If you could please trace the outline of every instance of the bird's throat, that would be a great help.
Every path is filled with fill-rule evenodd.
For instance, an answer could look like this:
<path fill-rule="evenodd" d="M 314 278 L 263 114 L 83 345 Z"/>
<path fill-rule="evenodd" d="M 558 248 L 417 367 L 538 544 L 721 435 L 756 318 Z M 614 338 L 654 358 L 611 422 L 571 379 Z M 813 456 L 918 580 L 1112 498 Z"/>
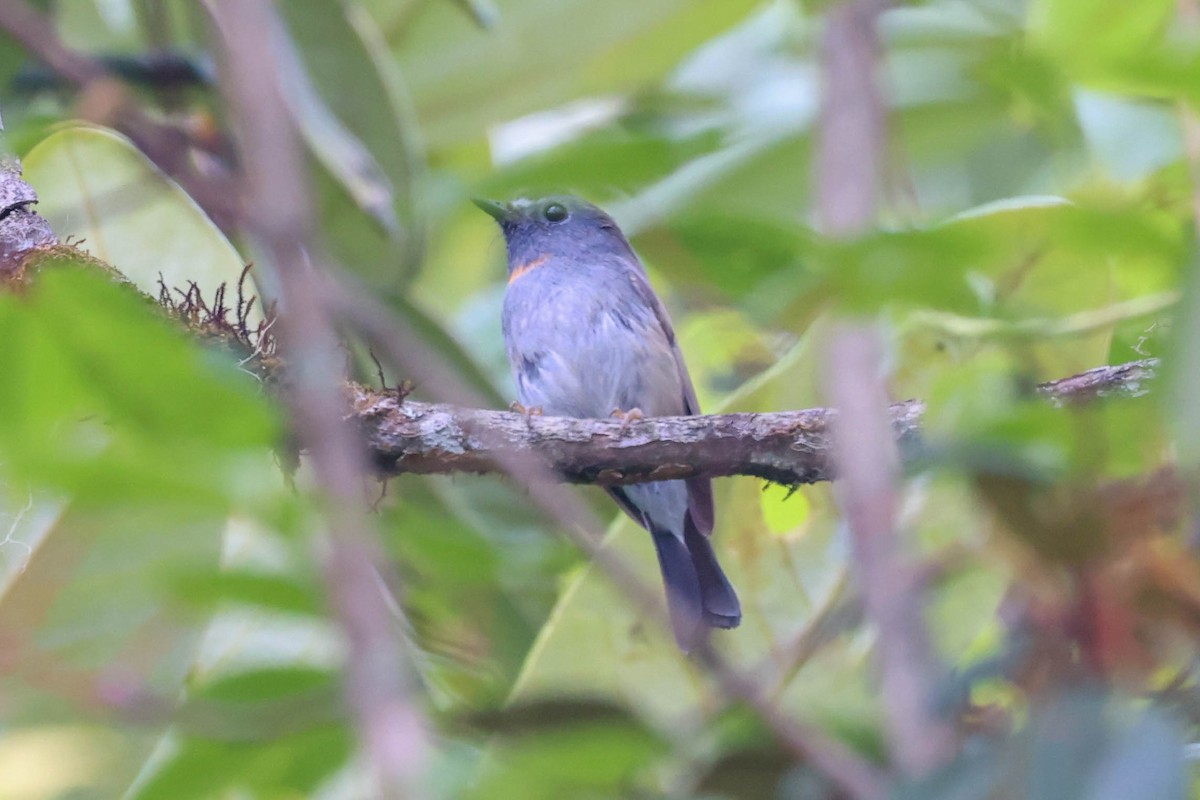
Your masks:
<path fill-rule="evenodd" d="M 510 285 L 525 275 L 546 263 L 549 259 L 549 255 L 543 254 L 514 266 L 509 274 L 508 283 Z"/>

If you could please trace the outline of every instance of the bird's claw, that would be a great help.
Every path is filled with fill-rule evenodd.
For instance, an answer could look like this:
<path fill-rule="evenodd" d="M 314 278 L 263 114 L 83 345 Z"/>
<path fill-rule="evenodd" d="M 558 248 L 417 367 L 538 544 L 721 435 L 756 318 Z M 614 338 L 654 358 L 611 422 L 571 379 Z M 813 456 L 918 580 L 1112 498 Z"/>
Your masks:
<path fill-rule="evenodd" d="M 518 401 L 513 401 L 510 405 L 510 410 L 524 416 L 528 422 L 534 416 L 543 416 L 543 410 L 542 406 L 531 406 L 527 407 Z"/>
<path fill-rule="evenodd" d="M 623 435 L 627 432 L 629 426 L 632 422 L 644 419 L 645 415 L 640 408 L 637 407 L 627 410 L 616 408 L 612 411 L 610 416 L 620 420 L 620 424 L 619 433 Z"/>

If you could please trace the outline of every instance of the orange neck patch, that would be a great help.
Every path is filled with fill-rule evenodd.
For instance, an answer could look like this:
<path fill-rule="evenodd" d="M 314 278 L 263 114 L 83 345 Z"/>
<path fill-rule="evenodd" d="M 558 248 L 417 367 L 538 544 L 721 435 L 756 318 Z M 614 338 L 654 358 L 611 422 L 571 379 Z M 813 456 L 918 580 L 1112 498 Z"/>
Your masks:
<path fill-rule="evenodd" d="M 507 282 L 510 285 L 521 277 L 540 266 L 549 260 L 549 256 L 545 254 L 515 266 L 510 273 Z"/>

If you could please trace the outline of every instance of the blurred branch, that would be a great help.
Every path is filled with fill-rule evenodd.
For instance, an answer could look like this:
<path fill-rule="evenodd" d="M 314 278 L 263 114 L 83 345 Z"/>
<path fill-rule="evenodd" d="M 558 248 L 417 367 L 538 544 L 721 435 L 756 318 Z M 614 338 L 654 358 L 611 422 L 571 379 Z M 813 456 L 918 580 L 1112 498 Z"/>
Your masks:
<path fill-rule="evenodd" d="M 878 48 L 874 32 L 876 19 L 888 5 L 887 0 L 848 0 L 830 10 L 821 46 L 822 100 L 816 159 L 818 210 L 825 233 L 836 238 L 860 234 L 872 225 L 878 200 L 878 186 L 883 170 L 886 138 L 885 127 L 886 111 L 876 80 Z"/>
<path fill-rule="evenodd" d="M 883 347 L 876 327 L 858 322 L 841 324 L 829 346 L 827 384 L 838 415 L 833 418 L 832 456 L 839 475 L 837 497 L 850 530 L 854 570 L 862 593 L 864 613 L 876 628 L 884 725 L 892 757 L 905 775 L 919 777 L 929 774 L 955 754 L 955 728 L 935 708 L 935 693 L 941 672 L 924 619 L 914 569 L 904 559 L 896 525 L 900 461 L 883 372 Z M 827 235 L 850 239 L 871 229 L 875 219 L 886 154 L 887 110 L 878 81 L 879 55 L 876 26 L 888 0 L 846 0 L 830 11 L 821 46 L 822 102 L 817 149 L 817 209 Z"/>
<path fill-rule="evenodd" d="M 364 432 L 374 467 L 383 475 L 409 473 L 500 472 L 506 454 L 534 458 L 560 480 L 576 483 L 618 485 L 699 475 L 716 476 L 751 475 L 791 486 L 833 480 L 831 427 L 837 412 L 823 408 L 767 413 L 739 413 L 686 417 L 659 417 L 623 423 L 615 420 L 559 418 L 418 402 L 355 384 L 346 385 L 353 406 L 348 420 Z M 1104 367 L 1037 386 L 1037 395 L 1056 404 L 1070 404 L 1108 396 L 1140 396 L 1156 373 L 1158 361 L 1151 359 Z M 905 448 L 919 444 L 924 403 L 916 399 L 892 405 L 888 414 L 894 438 Z"/>
<path fill-rule="evenodd" d="M 277 40 L 282 29 L 270 0 L 205 0 L 222 48 L 221 85 L 236 123 L 242 172 L 241 194 L 246 226 L 254 235 L 281 284 L 283 310 L 275 327 L 289 356 L 286 374 L 290 390 L 284 394 L 294 420 L 294 429 L 313 466 L 319 488 L 325 496 L 330 536 L 320 543 L 324 549 L 322 569 L 326 589 L 348 647 L 344 689 L 367 760 L 378 781 L 377 797 L 409 796 L 421 782 L 430 745 L 422 713 L 410 696 L 403 647 L 380 573 L 386 561 L 362 506 L 360 478 L 366 463 L 361 445 L 341 421 L 341 356 L 323 292 L 325 281 L 312 262 L 312 205 L 299 134 L 288 111 Z"/>
<path fill-rule="evenodd" d="M 1177 446 L 1183 458 L 1194 462 L 1197 454 L 1196 441 L 1197 416 L 1190 401 L 1195 396 L 1194 371 L 1187 368 L 1195 366 L 1198 354 L 1195 337 L 1187 334 L 1193 333 L 1200 320 L 1193 295 L 1190 312 L 1182 316 L 1183 324 L 1189 326 L 1178 337 L 1181 344 L 1182 367 L 1176 379 L 1176 399 L 1185 399 L 1190 402 L 1173 404 L 1179 440 Z M 1200 229 L 1200 120 L 1195 102 L 1186 98 L 1178 100 L 1178 110 L 1190 183 L 1190 195 L 1193 225 Z M 1200 0 L 1177 0 L 1178 29 L 1194 44 L 1200 31 Z M 1200 514 L 1194 514 L 1191 526 L 1190 544 L 1193 551 L 1200 551 Z M 1198 278 L 1195 265 L 1186 280 L 1194 295 Z M 1195 507 L 1200 500 L 1194 497 L 1191 504 Z"/>
<path fill-rule="evenodd" d="M 956 747 L 953 723 L 937 708 L 936 693 L 946 670 L 938 663 L 922 612 L 922 603 L 914 567 L 903 552 L 896 522 L 901 459 L 890 431 L 882 363 L 884 354 L 875 329 L 857 324 L 836 334 L 829 349 L 828 390 L 840 414 L 834 419 L 833 456 L 841 479 L 835 488 L 852 536 L 853 566 L 862 595 L 864 612 L 877 629 L 880 691 L 890 749 L 902 771 L 912 777 L 926 776 L 954 755 Z"/>
<path fill-rule="evenodd" d="M 131 84 L 157 90 L 176 90 L 192 87 L 207 87 L 213 82 L 209 63 L 185 53 L 165 51 L 157 51 L 144 54 L 107 54 L 97 56 L 97 62 L 106 74 L 114 75 Z M 49 67 L 35 64 L 26 64 L 21 67 L 13 79 L 13 86 L 16 91 L 29 93 L 71 85 L 75 83 L 64 74 Z"/>
<path fill-rule="evenodd" d="M 0 28 L 25 47 L 27 51 L 40 60 L 70 83 L 81 86 L 104 76 L 105 70 L 100 62 L 68 47 L 61 41 L 51 19 L 39 12 L 23 0 L 9 0 L 0 5 Z"/>

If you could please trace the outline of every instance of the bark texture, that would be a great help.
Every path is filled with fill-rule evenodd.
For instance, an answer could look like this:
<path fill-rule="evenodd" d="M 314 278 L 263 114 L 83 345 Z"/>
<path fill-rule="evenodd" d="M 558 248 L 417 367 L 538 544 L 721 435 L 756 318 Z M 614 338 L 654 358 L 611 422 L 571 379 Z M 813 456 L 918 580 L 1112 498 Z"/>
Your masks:
<path fill-rule="evenodd" d="M 689 417 L 648 418 L 623 425 L 620 421 L 545 417 L 420 402 L 353 384 L 347 385 L 353 410 L 348 419 L 364 433 L 376 469 L 383 475 L 410 473 L 500 472 L 503 453 L 535 457 L 566 482 L 617 485 L 701 475 L 713 476 L 749 475 L 788 485 L 814 483 L 833 479 L 830 427 L 835 412 L 824 408 L 766 413 L 738 413 Z M 1139 396 L 1157 370 L 1157 360 L 1149 359 L 1104 367 L 1038 386 L 1035 392 L 1047 401 L 1062 404 L 1083 402 L 1106 396 Z M 904 455 L 912 455 L 920 443 L 924 403 L 913 399 L 889 407 L 892 429 Z"/>

